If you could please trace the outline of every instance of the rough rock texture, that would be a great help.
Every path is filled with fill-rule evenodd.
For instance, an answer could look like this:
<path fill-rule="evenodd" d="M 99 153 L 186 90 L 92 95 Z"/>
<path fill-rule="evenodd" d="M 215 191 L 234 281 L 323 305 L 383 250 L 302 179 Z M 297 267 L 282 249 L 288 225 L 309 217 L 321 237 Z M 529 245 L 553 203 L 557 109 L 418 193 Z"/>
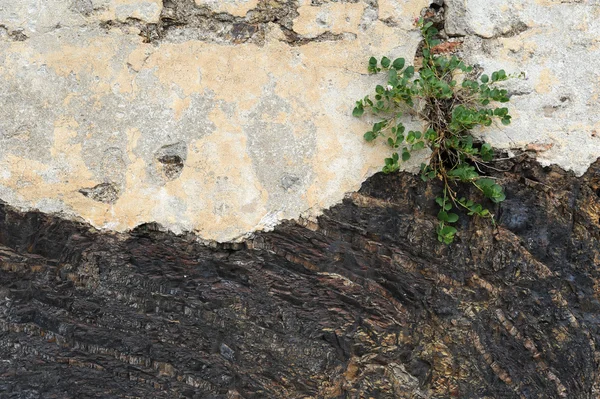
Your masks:
<path fill-rule="evenodd" d="M 22 209 L 36 209 L 84 220 L 100 228 L 122 231 L 154 221 L 176 232 L 193 231 L 204 238 L 222 241 L 235 240 L 256 229 L 269 228 L 284 219 L 315 215 L 358 188 L 365 178 L 379 169 L 386 152 L 382 146 L 366 145 L 361 138 L 370 121 L 350 117 L 354 101 L 368 93 L 380 78 L 366 76 L 365 61 L 370 55 L 413 58 L 420 39 L 413 22 L 427 6 L 446 17 L 446 33 L 458 37 L 464 56 L 485 70 L 504 68 L 509 72 L 526 72 L 526 79 L 511 83 L 513 126 L 490 133 L 490 141 L 501 148 L 534 148 L 544 164 L 556 163 L 581 175 L 600 152 L 599 122 L 595 112 L 599 104 L 598 40 L 600 29 L 598 1 L 504 0 L 483 1 L 457 0 L 355 0 L 351 1 L 293 0 L 22 0 L 0 2 L 0 199 Z"/>
<path fill-rule="evenodd" d="M 579 174 L 583 174 L 587 168 L 600 154 L 600 119 L 596 113 L 600 105 L 600 70 L 594 66 L 600 58 L 600 0 L 446 0 L 446 15 L 445 30 L 449 36 L 464 36 L 463 54 L 468 62 L 479 65 L 483 71 L 493 71 L 503 68 L 509 73 L 525 72 L 525 78 L 508 82 L 507 87 L 512 95 L 510 107 L 514 122 L 501 132 L 490 135 L 490 142 L 497 147 L 508 148 L 524 148 L 528 146 L 538 149 L 538 158 L 543 165 L 558 164 Z"/>
<path fill-rule="evenodd" d="M 598 398 L 600 394 L 600 272 L 600 160 L 582 177 L 521 158 L 495 165 L 508 171 L 497 176 L 506 188 L 508 199 L 496 209 L 499 225 L 496 230 L 482 220 L 463 224 L 456 244 L 447 247 L 435 242 L 433 197 L 437 188 L 407 174 L 373 176 L 355 193 L 308 226 L 287 223 L 246 243 L 203 247 L 193 238 L 158 232 L 148 224 L 129 234 L 100 233 L 89 226 L 34 212 L 22 213 L 7 205 L 0 205 L 0 397 L 5 398 L 349 398 Z"/>

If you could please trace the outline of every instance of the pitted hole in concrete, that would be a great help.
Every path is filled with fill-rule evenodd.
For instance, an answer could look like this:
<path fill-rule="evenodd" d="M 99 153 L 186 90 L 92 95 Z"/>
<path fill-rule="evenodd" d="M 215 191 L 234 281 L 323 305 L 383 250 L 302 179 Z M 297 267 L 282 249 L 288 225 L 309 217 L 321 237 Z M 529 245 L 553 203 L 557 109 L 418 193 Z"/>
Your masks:
<path fill-rule="evenodd" d="M 544 106 L 543 108 L 543 112 L 545 117 L 550 118 L 552 117 L 554 112 L 560 107 L 557 106 Z"/>
<path fill-rule="evenodd" d="M 443 6 L 444 4 L 444 0 L 433 0 L 430 5 L 429 8 L 430 8 L 436 11 L 440 10 Z"/>
<path fill-rule="evenodd" d="M 288 191 L 299 183 L 300 179 L 299 177 L 291 174 L 286 173 L 281 177 L 280 181 L 280 185 L 284 190 Z"/>
<path fill-rule="evenodd" d="M 158 159 L 159 162 L 163 164 L 163 172 L 168 180 L 174 180 L 180 175 L 184 165 L 183 161 L 181 157 L 177 155 L 166 155 Z"/>
<path fill-rule="evenodd" d="M 94 10 L 94 5 L 92 1 L 93 0 L 73 0 L 70 7 L 71 10 L 79 13 L 85 16 L 90 16 Z"/>
<path fill-rule="evenodd" d="M 117 201 L 120 195 L 120 190 L 115 184 L 111 183 L 102 183 L 90 188 L 85 188 L 78 190 L 81 194 L 94 200 L 100 202 L 111 204 Z"/>
<path fill-rule="evenodd" d="M 9 31 L 7 27 L 4 25 L 0 24 L 0 39 L 7 38 L 14 41 L 24 41 L 28 39 L 28 36 L 25 35 L 22 28 L 16 29 L 18 30 Z"/>
<path fill-rule="evenodd" d="M 159 164 L 159 168 L 167 181 L 173 180 L 179 177 L 184 167 L 187 156 L 187 144 L 184 142 L 179 142 L 177 143 L 163 146 L 155 153 L 155 157 Z"/>
<path fill-rule="evenodd" d="M 28 36 L 24 34 L 22 30 L 18 29 L 20 30 L 16 30 L 9 33 L 9 36 L 15 41 L 24 41 L 28 39 Z"/>
<path fill-rule="evenodd" d="M 563 109 L 569 106 L 571 101 L 571 97 L 567 95 L 564 95 L 559 98 L 559 102 L 551 105 L 548 105 L 543 107 L 544 115 L 546 117 L 553 117 L 553 113 L 559 109 Z"/>
<path fill-rule="evenodd" d="M 232 25 L 231 34 L 234 42 L 239 43 L 247 40 L 253 36 L 258 30 L 258 26 L 245 23 L 235 23 Z"/>

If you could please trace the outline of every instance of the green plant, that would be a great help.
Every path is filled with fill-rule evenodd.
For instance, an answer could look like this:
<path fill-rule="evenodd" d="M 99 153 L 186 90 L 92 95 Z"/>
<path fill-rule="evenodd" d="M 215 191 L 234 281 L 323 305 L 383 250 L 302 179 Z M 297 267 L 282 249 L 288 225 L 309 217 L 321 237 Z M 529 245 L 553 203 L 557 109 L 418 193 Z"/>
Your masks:
<path fill-rule="evenodd" d="M 428 148 L 431 152 L 428 164 L 422 164 L 420 173 L 422 180 L 439 179 L 443 182 L 442 194 L 435 200 L 439 206 L 437 234 L 439 241 L 448 244 L 453 241 L 457 230 L 453 225 L 460 217 L 451 211 L 455 208 L 463 208 L 469 216 L 488 218 L 494 223 L 493 214 L 481 204 L 463 197 L 459 198 L 456 187 L 459 182 L 471 184 L 492 202 L 497 203 L 505 199 L 503 188 L 492 178 L 483 176 L 482 168 L 493 159 L 494 153 L 490 144 L 480 142 L 471 135 L 471 130 L 479 126 L 489 126 L 496 120 L 507 126 L 511 120 L 508 108 L 494 105 L 509 102 L 507 90 L 497 87 L 497 83 L 510 78 L 503 69 L 489 75 L 484 74 L 476 78 L 472 67 L 466 65 L 456 56 L 449 57 L 434 54 L 441 41 L 435 38 L 439 32 L 432 24 L 421 19 L 419 25 L 423 38 L 422 54 L 423 58 L 422 66 L 417 72 L 414 66 L 407 66 L 403 58 L 392 60 L 384 56 L 380 61 L 372 56 L 367 67 L 370 73 L 387 72 L 387 86 L 376 85 L 374 97 L 367 96 L 357 102 L 352 115 L 360 117 L 367 112 L 381 119 L 363 136 L 369 142 L 382 137 L 393 150 L 391 156 L 385 159 L 384 172 L 389 173 L 399 170 L 401 162 L 410 159 L 411 152 Z M 400 119 L 405 113 L 415 115 L 424 121 L 425 129 L 407 131 Z"/>

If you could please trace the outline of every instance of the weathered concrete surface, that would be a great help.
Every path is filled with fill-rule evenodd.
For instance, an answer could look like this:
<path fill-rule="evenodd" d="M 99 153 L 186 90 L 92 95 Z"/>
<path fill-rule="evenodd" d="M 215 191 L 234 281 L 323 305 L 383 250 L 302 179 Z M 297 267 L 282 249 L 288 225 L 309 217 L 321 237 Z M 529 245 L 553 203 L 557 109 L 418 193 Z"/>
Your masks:
<path fill-rule="evenodd" d="M 489 136 L 489 141 L 495 146 L 503 148 L 531 148 L 538 151 L 538 159 L 543 165 L 557 164 L 580 175 L 600 156 L 600 70 L 596 66 L 600 57 L 600 0 L 489 0 L 484 2 L 476 0 L 446 0 L 446 33 L 452 36 L 464 36 L 464 56 L 470 63 L 479 64 L 486 72 L 502 68 L 511 73 L 525 72 L 526 79 L 510 81 L 507 86 L 512 95 L 510 107 L 514 122 L 508 127 Z"/>
<path fill-rule="evenodd" d="M 141 22 L 157 22 L 157 1 L 97 2 L 55 0 L 51 6 L 28 1 L 0 6 L 0 22 L 8 33 L 0 43 L 0 198 L 16 206 L 80 217 L 98 227 L 124 231 L 145 222 L 157 222 L 175 231 L 196 231 L 203 239 L 232 240 L 254 230 L 274 225 L 280 220 L 318 212 L 342 199 L 344 193 L 357 189 L 365 178 L 379 168 L 383 149 L 365 145 L 361 136 L 367 125 L 349 115 L 354 102 L 373 86 L 375 79 L 364 74 L 367 54 L 414 55 L 420 37 L 411 25 L 393 28 L 376 19 L 376 8 L 366 3 L 326 3 L 315 7 L 306 2 L 294 6 L 298 43 L 289 45 L 280 25 L 270 22 L 262 24 L 263 43 L 239 43 L 224 35 L 204 40 L 161 40 L 152 44 L 140 34 Z M 213 6 L 215 13 L 229 12 L 239 17 L 258 4 L 251 1 L 222 2 L 198 1 L 199 9 L 190 1 L 185 12 L 198 20 Z M 399 18 L 411 22 L 428 2 L 412 1 Z M 10 35 L 17 30 L 28 38 L 20 42 Z M 340 36 L 313 40 L 324 32 Z"/>
<path fill-rule="evenodd" d="M 368 121 L 353 119 L 350 114 L 354 101 L 368 93 L 379 78 L 365 75 L 365 60 L 371 55 L 414 57 L 420 39 L 412 22 L 430 2 L 421 0 L 303 1 L 115 0 L 28 0 L 0 3 L 0 199 L 26 210 L 32 208 L 84 219 L 97 227 L 123 231 L 145 222 L 156 222 L 176 232 L 192 230 L 204 238 L 222 241 L 235 240 L 254 230 L 270 227 L 284 219 L 315 215 L 358 187 L 365 178 L 380 168 L 386 149 L 365 144 L 361 138 Z M 581 174 L 600 153 L 599 123 L 592 110 L 598 106 L 599 76 L 593 61 L 598 59 L 598 2 L 574 3 L 497 1 L 490 3 L 448 1 L 448 33 L 465 36 L 465 56 L 488 69 L 504 67 L 509 72 L 525 70 L 527 78 L 512 86 L 515 124 L 490 136 L 492 143 L 505 148 L 522 148 L 534 142 L 544 163 L 555 163 Z"/>
<path fill-rule="evenodd" d="M 206 6 L 215 11 L 216 12 L 228 13 L 232 15 L 237 16 L 244 17 L 248 11 L 253 9 L 257 7 L 259 2 L 258 0 L 195 0 L 195 4 L 199 6 Z"/>

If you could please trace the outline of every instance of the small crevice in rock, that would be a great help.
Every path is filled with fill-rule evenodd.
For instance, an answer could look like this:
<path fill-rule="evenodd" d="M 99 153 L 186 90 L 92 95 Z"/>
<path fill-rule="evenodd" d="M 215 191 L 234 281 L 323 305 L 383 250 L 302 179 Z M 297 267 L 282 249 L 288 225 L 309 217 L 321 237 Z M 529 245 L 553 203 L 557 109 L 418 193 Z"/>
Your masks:
<path fill-rule="evenodd" d="M 153 233 L 164 233 L 166 229 L 158 223 L 154 222 L 150 222 L 148 223 L 144 223 L 137 226 L 130 231 L 131 234 L 135 236 L 143 236 L 150 235 Z"/>
<path fill-rule="evenodd" d="M 73 0 L 71 4 L 70 8 L 72 11 L 77 12 L 85 16 L 89 16 L 93 13 L 94 9 L 94 5 L 92 1 L 93 0 Z"/>
<path fill-rule="evenodd" d="M 110 204 L 115 203 L 118 199 L 120 195 L 120 190 L 115 184 L 111 183 L 102 183 L 90 188 L 83 188 L 79 190 L 81 194 L 92 199 L 96 201 Z"/>
<path fill-rule="evenodd" d="M 446 38 L 445 29 L 445 18 L 446 16 L 443 7 L 434 7 L 435 3 L 431 3 L 433 4 L 428 7 L 424 8 L 421 12 L 421 16 L 429 22 L 433 23 L 433 26 L 439 31 L 439 35 L 444 36 L 443 38 Z"/>
<path fill-rule="evenodd" d="M 180 176 L 184 167 L 187 156 L 187 145 L 183 142 L 178 142 L 178 143 L 162 146 L 155 154 L 155 158 L 159 164 L 164 178 L 168 181 L 174 180 Z"/>
<path fill-rule="evenodd" d="M 516 89 L 512 90 L 509 90 L 508 95 L 507 95 L 509 99 L 513 97 L 514 96 L 521 96 L 530 95 L 533 91 L 533 89 L 526 89 L 528 90 L 522 89 Z"/>
<path fill-rule="evenodd" d="M 346 40 L 354 40 L 358 37 L 356 34 L 347 32 L 345 33 L 335 34 L 329 31 L 321 34 L 315 37 L 304 37 L 291 30 L 283 29 L 282 30 L 286 38 L 285 42 L 286 42 L 291 46 L 300 46 L 315 42 L 337 41 Z"/>
<path fill-rule="evenodd" d="M 444 0 L 433 0 L 428 8 L 438 11 L 444 6 Z"/>
<path fill-rule="evenodd" d="M 192 0 L 164 0 L 162 12 L 159 23 L 146 23 L 135 18 L 129 18 L 125 21 L 105 21 L 100 25 L 107 30 L 117 28 L 126 31 L 131 28 L 136 28 L 146 43 L 171 42 L 178 42 L 193 40 L 224 44 L 232 44 L 253 43 L 259 45 L 264 45 L 268 24 L 275 24 L 281 29 L 285 37 L 284 41 L 293 47 L 315 42 L 346 40 L 355 40 L 356 34 L 352 33 L 343 33 L 337 34 L 326 32 L 315 37 L 304 37 L 293 30 L 293 21 L 299 15 L 297 11 L 298 6 L 296 2 L 280 0 L 266 1 L 259 1 L 257 7 L 248 11 L 245 16 L 237 16 L 224 12 L 217 12 L 204 5 L 198 5 Z M 370 0 L 365 3 L 373 10 L 377 10 L 377 1 Z M 352 4 L 358 1 L 344 1 Z"/>
<path fill-rule="evenodd" d="M 28 39 L 28 36 L 23 33 L 24 32 L 20 30 L 17 30 L 10 32 L 9 35 L 14 41 L 24 41 Z"/>
<path fill-rule="evenodd" d="M 492 38 L 507 38 L 516 36 L 528 30 L 529 26 L 522 21 L 517 21 L 512 25 L 511 25 L 510 29 L 506 31 L 499 34 L 493 36 Z"/>
<path fill-rule="evenodd" d="M 10 30 L 7 26 L 3 25 L 0 24 L 0 39 L 4 37 L 10 39 L 8 40 L 17 41 L 24 41 L 28 39 L 29 37 L 23 33 L 23 30 L 21 29 Z"/>
<path fill-rule="evenodd" d="M 390 17 L 385 19 L 380 19 L 380 21 L 389 27 L 394 27 L 398 26 L 398 23 L 394 18 Z"/>
<path fill-rule="evenodd" d="M 297 176 L 290 174 L 285 173 L 281 178 L 280 181 L 280 185 L 283 189 L 287 191 L 294 187 L 295 186 L 300 182 L 300 178 Z"/>
<path fill-rule="evenodd" d="M 180 175 L 184 165 L 182 158 L 176 155 L 166 155 L 158 159 L 159 162 L 163 164 L 164 169 L 163 170 L 166 177 L 170 180 L 172 180 L 176 178 Z"/>
<path fill-rule="evenodd" d="M 298 15 L 296 10 L 298 5 L 294 2 L 280 0 L 268 1 L 260 1 L 256 8 L 249 10 L 245 16 L 237 16 L 224 12 L 214 11 L 204 5 L 198 5 L 192 0 L 164 0 L 161 21 L 158 25 L 159 38 L 150 40 L 182 41 L 192 39 L 210 42 L 236 44 L 249 42 L 260 45 L 264 44 L 264 39 L 267 23 L 274 23 L 286 29 L 292 29 L 293 21 Z"/>
<path fill-rule="evenodd" d="M 462 43 L 461 41 L 450 40 L 444 29 L 445 23 L 445 13 L 443 8 L 437 8 L 427 7 L 421 10 L 421 17 L 427 22 L 431 22 L 436 29 L 438 29 L 437 39 L 440 39 L 440 44 L 433 49 L 435 54 L 455 52 L 459 48 Z M 424 40 L 421 40 L 417 49 L 414 60 L 414 65 L 419 67 L 422 65 L 423 57 Z"/>

